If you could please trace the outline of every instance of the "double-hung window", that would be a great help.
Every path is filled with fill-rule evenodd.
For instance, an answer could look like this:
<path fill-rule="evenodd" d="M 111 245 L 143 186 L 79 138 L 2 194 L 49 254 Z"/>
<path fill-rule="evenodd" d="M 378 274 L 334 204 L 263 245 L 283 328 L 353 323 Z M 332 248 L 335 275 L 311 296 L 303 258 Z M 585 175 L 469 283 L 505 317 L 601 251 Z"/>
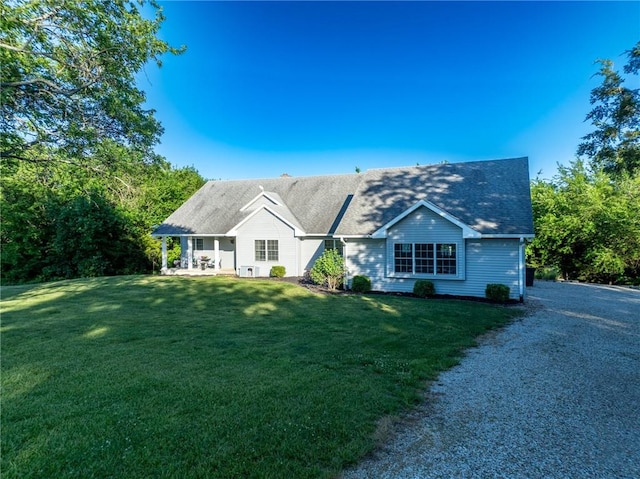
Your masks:
<path fill-rule="evenodd" d="M 340 255 L 343 256 L 343 248 L 341 240 L 337 239 L 327 239 L 325 240 L 324 241 L 324 251 L 328 250 L 333 249 L 337 250 Z"/>
<path fill-rule="evenodd" d="M 255 250 L 255 261 L 278 261 L 279 257 L 279 249 L 278 240 L 255 240 L 254 246 Z"/>
<path fill-rule="evenodd" d="M 437 251 L 436 264 L 436 274 L 440 274 L 455 275 L 457 270 L 456 267 L 456 244 L 436 244 Z"/>
<path fill-rule="evenodd" d="M 394 243 L 394 272 L 425 275 L 457 275 L 457 268 L 456 243 Z"/>
<path fill-rule="evenodd" d="M 204 250 L 204 239 L 202 238 L 192 238 L 192 250 L 195 251 L 200 251 Z"/>
<path fill-rule="evenodd" d="M 413 245 L 410 243 L 396 243 L 394 246 L 394 258 L 395 272 L 400 273 L 413 273 Z"/>

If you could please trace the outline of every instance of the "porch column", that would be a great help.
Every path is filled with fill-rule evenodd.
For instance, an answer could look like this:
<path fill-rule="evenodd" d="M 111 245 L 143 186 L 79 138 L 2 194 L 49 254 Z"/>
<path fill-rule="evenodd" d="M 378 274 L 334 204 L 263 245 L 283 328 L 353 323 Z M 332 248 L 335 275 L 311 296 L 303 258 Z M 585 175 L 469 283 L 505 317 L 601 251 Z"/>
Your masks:
<path fill-rule="evenodd" d="M 191 236 L 187 236 L 187 267 L 189 270 L 193 269 L 193 255 L 192 242 L 192 238 Z"/>
<path fill-rule="evenodd" d="M 167 252 L 167 241 L 166 236 L 163 236 L 161 241 L 161 271 L 166 273 L 167 269 L 167 261 L 168 257 Z"/>
<path fill-rule="evenodd" d="M 214 271 L 216 271 L 217 272 L 220 268 L 220 259 L 219 244 L 219 240 L 216 236 L 214 239 Z"/>

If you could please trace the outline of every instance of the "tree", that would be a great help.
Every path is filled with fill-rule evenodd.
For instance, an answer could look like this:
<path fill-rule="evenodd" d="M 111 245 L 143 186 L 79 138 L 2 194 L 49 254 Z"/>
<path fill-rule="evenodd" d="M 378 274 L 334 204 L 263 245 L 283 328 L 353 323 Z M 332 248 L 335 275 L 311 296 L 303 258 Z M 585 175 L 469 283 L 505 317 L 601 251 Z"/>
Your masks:
<path fill-rule="evenodd" d="M 535 180 L 532 184 L 532 202 L 536 237 L 528 248 L 529 262 L 535 266 L 556 266 L 565 278 L 610 283 L 637 282 L 640 277 L 640 175 L 632 176 L 627 175 L 614 181 L 611 176 L 602 171 L 591 175 L 582 161 L 575 161 L 568 167 L 560 167 L 558 176 L 551 181 Z"/>
<path fill-rule="evenodd" d="M 602 77 L 602 84 L 591 91 L 590 103 L 595 106 L 588 114 L 585 121 L 590 121 L 596 129 L 584 137 L 577 151 L 578 155 L 587 159 L 594 170 L 602 169 L 614 175 L 640 173 L 640 89 L 623 87 L 625 79 L 613 68 L 613 62 L 609 60 L 598 60 L 600 71 L 596 74 Z M 632 49 L 627 52 L 628 62 L 624 67 L 624 74 L 637 76 L 640 68 L 640 41 Z"/>
<path fill-rule="evenodd" d="M 112 158 L 111 175 L 103 175 L 92 169 L 82 169 L 64 162 L 18 162 L 0 170 L 0 211 L 2 215 L 0 233 L 0 268 L 3 283 L 14 283 L 106 274 L 145 273 L 160 262 L 160 243 L 149 236 L 153 226 L 165 218 L 205 182 L 192 167 L 175 169 L 165 160 L 157 156 L 151 164 L 139 163 L 127 148 L 113 144 L 102 152 Z"/>
<path fill-rule="evenodd" d="M 310 272 L 311 279 L 317 284 L 322 285 L 326 285 L 329 289 L 334 290 L 338 288 L 342 283 L 344 278 L 345 268 L 344 259 L 336 249 L 326 249 L 323 253 L 315 262 Z"/>
<path fill-rule="evenodd" d="M 176 54 L 184 50 L 171 47 L 156 37 L 164 17 L 156 2 L 117 0 L 7 0 L 0 3 L 0 109 L 0 154 L 4 161 L 63 161 L 85 165 L 98 158 L 96 152 L 102 142 L 106 139 L 140 152 L 147 158 L 162 132 L 160 124 L 154 117 L 154 110 L 144 109 L 145 94 L 135 85 L 135 76 L 150 60 L 161 66 L 160 56 L 168 52 Z M 153 19 L 144 19 L 140 10 L 147 2 L 156 14 Z"/>

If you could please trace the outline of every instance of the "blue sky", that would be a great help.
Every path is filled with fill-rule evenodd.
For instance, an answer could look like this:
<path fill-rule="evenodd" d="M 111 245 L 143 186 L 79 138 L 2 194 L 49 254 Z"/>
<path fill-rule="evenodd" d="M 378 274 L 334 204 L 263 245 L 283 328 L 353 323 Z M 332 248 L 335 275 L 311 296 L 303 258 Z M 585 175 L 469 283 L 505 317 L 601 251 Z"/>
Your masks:
<path fill-rule="evenodd" d="M 622 70 L 626 51 L 640 39 L 640 2 L 306 2 L 262 2 L 160 1 L 166 18 L 160 37 L 175 46 L 187 45 L 184 55 L 164 57 L 162 69 L 150 64 L 139 78 L 139 85 L 147 94 L 147 106 L 153 109 L 166 130 L 156 151 L 177 166 L 193 166 L 207 179 L 231 179 L 349 173 L 372 168 L 529 156 L 532 176 L 552 177 L 558 163 L 566 165 L 572 160 L 581 137 L 593 129 L 583 120 L 590 109 L 589 93 L 598 84 L 596 58 L 609 58 Z"/>

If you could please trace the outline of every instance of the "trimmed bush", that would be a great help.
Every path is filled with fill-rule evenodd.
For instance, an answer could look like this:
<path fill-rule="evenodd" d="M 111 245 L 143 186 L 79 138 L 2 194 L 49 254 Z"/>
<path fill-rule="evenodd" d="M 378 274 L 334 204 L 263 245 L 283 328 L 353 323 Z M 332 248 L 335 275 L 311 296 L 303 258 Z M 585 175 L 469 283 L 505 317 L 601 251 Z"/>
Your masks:
<path fill-rule="evenodd" d="M 351 288 L 353 292 L 358 293 L 366 293 L 370 291 L 372 287 L 370 278 L 366 276 L 361 275 L 357 275 L 353 277 Z"/>
<path fill-rule="evenodd" d="M 336 249 L 328 249 L 316 260 L 310 272 L 311 279 L 317 284 L 321 285 L 325 285 L 331 290 L 337 289 L 343 282 L 343 278 L 345 271 L 345 266 L 344 259 Z"/>
<path fill-rule="evenodd" d="M 426 280 L 419 280 L 414 284 L 413 293 L 419 297 L 424 298 L 435 295 L 435 288 L 434 284 L 430 281 Z"/>
<path fill-rule="evenodd" d="M 271 267 L 270 273 L 270 277 L 272 277 L 281 278 L 285 276 L 286 272 L 286 270 L 284 266 L 278 265 L 276 265 Z"/>
<path fill-rule="evenodd" d="M 503 284 L 487 284 L 486 288 L 485 293 L 486 298 L 494 302 L 501 302 L 503 303 L 509 301 L 510 288 Z"/>

